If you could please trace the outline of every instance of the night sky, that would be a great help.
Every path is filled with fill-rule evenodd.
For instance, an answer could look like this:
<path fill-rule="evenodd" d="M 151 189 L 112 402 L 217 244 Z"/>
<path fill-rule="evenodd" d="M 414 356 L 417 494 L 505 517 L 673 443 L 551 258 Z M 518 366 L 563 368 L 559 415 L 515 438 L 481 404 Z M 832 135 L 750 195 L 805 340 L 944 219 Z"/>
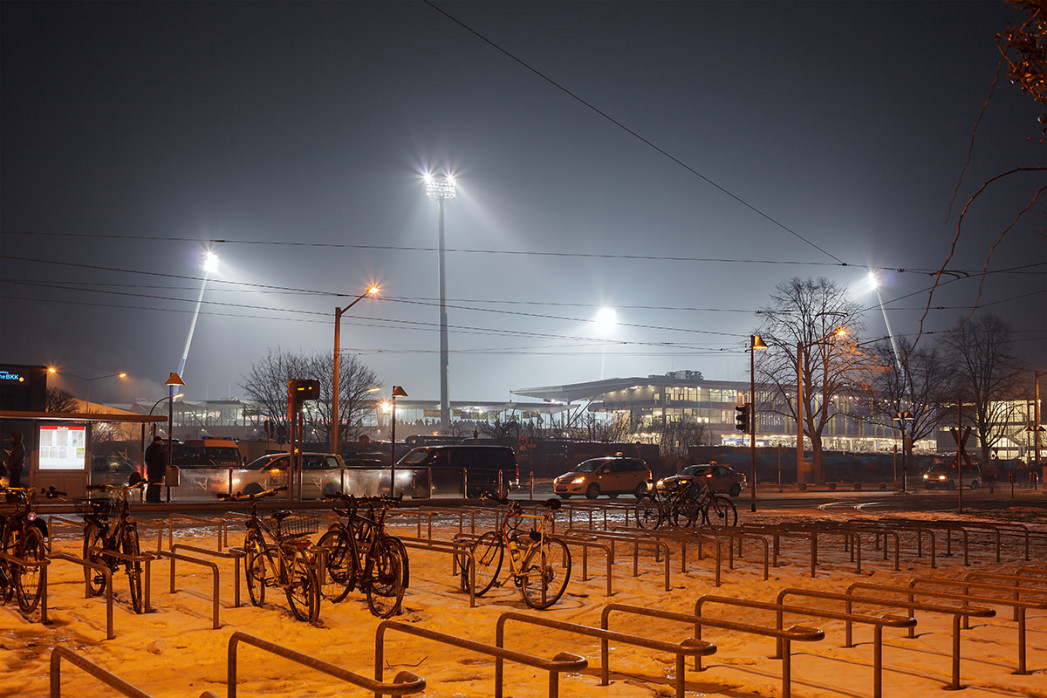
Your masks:
<path fill-rule="evenodd" d="M 215 249 L 222 265 L 207 287 L 184 373 L 188 399 L 245 397 L 240 378 L 270 350 L 331 353 L 334 311 L 378 281 L 382 298 L 363 300 L 342 318 L 342 347 L 415 399 L 438 399 L 437 203 L 425 197 L 422 171 L 454 172 L 459 196 L 445 204 L 451 400 L 505 400 L 517 388 L 697 369 L 710 379 L 747 380 L 749 336 L 777 283 L 824 276 L 859 292 L 869 268 L 880 269 L 885 310 L 895 335 L 916 335 L 934 271 L 944 265 L 962 206 L 984 181 L 1015 167 L 1045 165 L 1037 105 L 1004 77 L 993 91 L 999 56 L 993 35 L 1024 16 L 1004 2 L 688 2 L 4 3 L 2 11 L 0 362 L 53 365 L 86 379 L 127 370 L 129 381 L 93 381 L 90 398 L 117 403 L 166 397 L 165 378 L 178 367 L 201 286 L 203 249 Z M 992 247 L 1046 177 L 1037 173 L 1013 176 L 992 187 L 970 207 L 944 286 L 933 297 L 921 341 L 930 341 L 970 312 L 987 264 L 979 305 L 1013 323 L 1017 348 L 1035 369 L 1047 369 L 1047 222 L 1042 201 Z M 866 341 L 887 335 L 877 295 L 864 290 Z M 602 307 L 616 308 L 618 326 L 602 329 L 592 321 Z M 56 382 L 83 397 L 82 380 Z"/>

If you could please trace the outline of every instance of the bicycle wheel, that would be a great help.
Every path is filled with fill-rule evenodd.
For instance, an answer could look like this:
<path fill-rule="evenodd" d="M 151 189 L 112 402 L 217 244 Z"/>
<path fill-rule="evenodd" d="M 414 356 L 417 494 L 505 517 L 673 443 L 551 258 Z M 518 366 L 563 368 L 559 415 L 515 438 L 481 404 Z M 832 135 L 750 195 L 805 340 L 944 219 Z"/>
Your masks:
<path fill-rule="evenodd" d="M 475 541 L 472 547 L 472 556 L 476 564 L 474 594 L 479 597 L 486 593 L 494 584 L 499 574 L 503 560 L 504 549 L 496 531 L 488 531 Z M 470 562 L 468 558 L 462 568 L 464 578 L 463 587 L 467 592 L 470 578 Z"/>
<path fill-rule="evenodd" d="M 571 568 L 571 558 L 568 546 L 560 539 L 547 537 L 542 545 L 532 547 L 524 561 L 521 586 L 524 601 L 534 609 L 546 609 L 559 600 L 566 588 L 570 578 Z"/>
<path fill-rule="evenodd" d="M 690 526 L 696 521 L 701 520 L 701 513 L 702 509 L 700 503 L 696 500 L 686 495 L 681 495 L 674 500 L 672 511 L 674 526 Z"/>
<path fill-rule="evenodd" d="M 341 602 L 355 586 L 357 571 L 357 552 L 354 540 L 343 528 L 331 528 L 319 540 L 317 545 L 325 551 L 325 581 L 321 589 L 322 595 L 335 603 Z"/>
<path fill-rule="evenodd" d="M 129 581 L 132 606 L 136 613 L 145 613 L 145 606 L 143 593 L 142 570 L 141 561 L 125 561 Z M 140 555 L 140 546 L 138 532 L 135 525 L 129 524 L 124 529 L 121 544 L 121 550 L 125 555 L 134 556 Z"/>
<path fill-rule="evenodd" d="M 647 494 L 640 498 L 637 502 L 634 509 L 637 526 L 642 529 L 651 530 L 658 528 L 661 522 L 661 505 L 653 494 Z"/>
<path fill-rule="evenodd" d="M 300 620 L 312 623 L 318 621 L 320 606 L 320 588 L 315 569 L 311 563 L 299 554 L 290 564 L 288 584 L 286 588 L 286 595 L 293 614 Z"/>
<path fill-rule="evenodd" d="M 84 550 L 83 559 L 93 563 L 107 565 L 108 561 L 97 552 L 104 547 L 101 528 L 96 524 L 90 521 L 84 529 Z M 89 594 L 95 596 L 102 594 L 106 587 L 106 579 L 103 573 L 85 566 L 84 572 Z"/>
<path fill-rule="evenodd" d="M 737 510 L 733 502 L 728 498 L 721 495 L 715 495 L 710 500 L 708 504 L 703 511 L 703 522 L 712 527 L 732 527 L 737 525 Z"/>
<path fill-rule="evenodd" d="M 41 584 L 41 568 L 37 566 L 30 566 L 24 567 L 12 564 L 9 568 L 13 574 L 14 586 L 17 592 L 17 598 L 19 606 L 24 613 L 30 613 L 36 609 L 39 604 L 43 591 Z M 41 563 L 45 561 L 47 552 L 43 536 L 39 529 L 31 525 L 20 532 L 16 532 L 14 539 L 14 555 L 29 563 Z"/>
<path fill-rule="evenodd" d="M 14 578 L 15 574 L 14 566 L 9 564 L 4 560 L 0 560 L 0 603 L 5 605 L 13 597 L 15 590 L 15 582 Z M 8 554 L 13 554 L 13 535 L 11 531 L 4 531 L 0 543 L 2 551 Z M 6 522 L 0 515 L 0 531 L 6 526 Z"/>
<path fill-rule="evenodd" d="M 410 580 L 410 572 L 409 559 L 406 546 L 398 537 L 390 537 L 389 539 L 399 550 L 402 563 L 402 585 L 405 591 L 409 588 Z"/>
<path fill-rule="evenodd" d="M 378 540 L 373 551 L 367 593 L 368 605 L 373 615 L 382 618 L 388 618 L 399 611 L 404 593 L 403 576 L 405 561 L 401 556 L 401 549 L 389 536 L 381 535 Z"/>
<path fill-rule="evenodd" d="M 264 542 L 256 532 L 252 531 L 247 534 L 244 545 L 245 555 L 245 573 L 249 596 L 253 605 L 262 607 L 265 596 L 266 574 L 266 555 Z"/>

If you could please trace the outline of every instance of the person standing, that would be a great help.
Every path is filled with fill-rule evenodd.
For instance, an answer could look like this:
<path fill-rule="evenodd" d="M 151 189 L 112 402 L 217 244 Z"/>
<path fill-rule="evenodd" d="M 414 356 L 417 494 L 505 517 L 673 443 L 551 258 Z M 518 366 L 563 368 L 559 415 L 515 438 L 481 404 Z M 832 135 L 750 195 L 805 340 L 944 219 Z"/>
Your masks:
<path fill-rule="evenodd" d="M 146 502 L 161 503 L 160 490 L 161 484 L 164 478 L 166 467 L 166 453 L 163 447 L 161 436 L 155 436 L 150 446 L 146 449 L 145 456 L 148 485 L 146 495 Z"/>
<path fill-rule="evenodd" d="M 22 487 L 21 480 L 22 471 L 24 466 L 25 452 L 22 435 L 20 432 L 14 431 L 11 436 L 12 442 L 12 448 L 6 463 L 6 467 L 9 479 L 9 487 Z"/>

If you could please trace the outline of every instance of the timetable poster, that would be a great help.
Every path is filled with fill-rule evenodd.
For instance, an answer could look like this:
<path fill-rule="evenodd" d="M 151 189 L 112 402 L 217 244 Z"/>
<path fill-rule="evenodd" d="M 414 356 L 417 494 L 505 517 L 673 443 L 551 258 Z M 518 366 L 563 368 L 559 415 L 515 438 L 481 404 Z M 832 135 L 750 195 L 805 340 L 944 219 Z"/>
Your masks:
<path fill-rule="evenodd" d="M 56 426 L 39 426 L 39 470 L 86 470 L 86 435 L 87 429 L 86 425 Z"/>

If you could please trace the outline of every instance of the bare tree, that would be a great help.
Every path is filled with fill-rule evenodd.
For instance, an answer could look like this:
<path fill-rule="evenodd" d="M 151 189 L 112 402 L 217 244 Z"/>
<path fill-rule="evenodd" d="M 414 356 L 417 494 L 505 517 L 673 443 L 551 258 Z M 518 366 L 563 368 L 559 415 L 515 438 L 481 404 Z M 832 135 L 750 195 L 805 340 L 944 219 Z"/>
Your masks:
<path fill-rule="evenodd" d="M 264 416 L 287 428 L 287 382 L 292 379 L 316 379 L 320 385 L 320 399 L 307 405 L 302 415 L 306 430 L 313 429 L 323 433 L 329 442 L 332 425 L 331 401 L 333 380 L 333 364 L 328 354 L 304 355 L 270 350 L 265 358 L 253 364 L 248 374 L 242 377 L 240 386 L 258 403 Z M 376 375 L 353 355 L 340 361 L 340 443 L 346 443 L 356 438 L 356 425 L 367 415 L 376 409 L 377 403 L 371 388 L 380 387 Z"/>
<path fill-rule="evenodd" d="M 53 387 L 47 389 L 46 393 L 45 412 L 76 412 L 78 408 L 78 404 L 76 399 L 73 394 L 63 389 Z"/>
<path fill-rule="evenodd" d="M 825 427 L 837 413 L 837 398 L 849 393 L 868 392 L 867 381 L 874 359 L 858 350 L 857 341 L 864 324 L 861 319 L 862 306 L 848 299 L 846 290 L 826 279 L 808 280 L 795 279 L 779 284 L 771 305 L 756 311 L 763 321 L 758 333 L 771 348 L 760 353 L 757 365 L 758 381 L 772 389 L 773 401 L 767 410 L 788 416 L 803 423 L 806 436 L 810 439 L 813 458 L 813 481 L 819 483 L 824 481 L 822 434 Z M 802 395 L 797 399 L 798 361 L 802 370 Z"/>
<path fill-rule="evenodd" d="M 910 339 L 903 337 L 897 340 L 897 353 L 889 340 L 881 340 L 874 345 L 873 349 L 878 365 L 872 376 L 873 400 L 870 421 L 886 427 L 901 427 L 902 435 L 916 441 L 932 436 L 945 416 L 942 405 L 949 398 L 948 390 L 950 386 L 949 371 L 945 358 L 937 347 L 914 348 Z M 896 418 L 899 413 L 907 413 L 911 418 L 899 422 Z"/>
<path fill-rule="evenodd" d="M 971 320 L 961 321 L 958 328 L 943 339 L 954 381 L 950 391 L 962 405 L 972 404 L 974 414 L 967 416 L 979 440 L 983 464 L 988 464 L 991 450 L 1005 435 L 1015 407 L 1014 398 L 1020 388 L 1020 362 L 1012 346 L 1010 325 L 995 315 L 985 314 Z"/>
<path fill-rule="evenodd" d="M 490 438 L 500 442 L 504 440 L 516 441 L 521 434 L 521 424 L 517 419 L 515 415 L 511 415 L 504 422 L 499 415 L 493 422 L 481 422 L 479 426 L 479 431 Z"/>
<path fill-rule="evenodd" d="M 706 424 L 680 420 L 674 421 L 662 421 L 660 424 L 659 455 L 668 457 L 677 458 L 688 456 L 689 446 L 702 445 L 707 445 L 709 433 Z"/>
<path fill-rule="evenodd" d="M 623 441 L 629 433 L 629 416 L 621 415 L 609 421 L 600 418 L 598 414 L 588 411 L 581 420 L 580 426 L 584 430 L 587 440 L 594 442 L 611 443 Z"/>

